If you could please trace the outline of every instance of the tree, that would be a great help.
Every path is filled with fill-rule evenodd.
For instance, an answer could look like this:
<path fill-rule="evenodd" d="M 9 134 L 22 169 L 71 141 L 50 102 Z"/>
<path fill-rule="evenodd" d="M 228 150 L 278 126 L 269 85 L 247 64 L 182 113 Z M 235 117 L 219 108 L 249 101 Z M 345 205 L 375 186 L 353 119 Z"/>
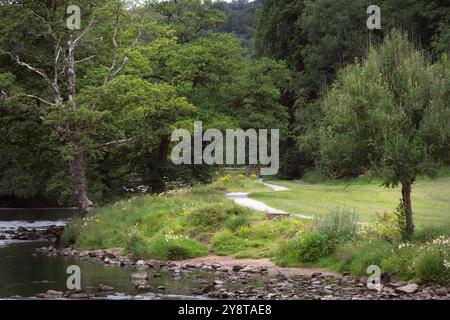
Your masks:
<path fill-rule="evenodd" d="M 83 27 L 79 30 L 67 28 L 64 23 L 67 9 L 66 5 L 52 1 L 40 3 L 11 4 L 1 8 L 10 14 L 9 24 L 13 18 L 22 23 L 26 20 L 32 20 L 32 41 L 44 43 L 38 48 L 31 44 L 29 48 L 38 52 L 38 58 L 27 52 L 23 53 L 24 48 L 16 45 L 10 33 L 0 44 L 3 54 L 9 56 L 10 60 L 31 73 L 45 85 L 45 90 L 39 94 L 15 92 L 13 96 L 6 95 L 7 99 L 30 99 L 38 102 L 44 124 L 53 129 L 58 136 L 62 146 L 61 152 L 68 165 L 74 186 L 76 201 L 81 210 L 87 212 L 92 208 L 92 201 L 88 198 L 86 171 L 86 154 L 89 142 L 98 133 L 94 128 L 104 115 L 96 110 L 96 99 L 87 104 L 79 103 L 78 94 L 81 88 L 79 76 L 86 77 L 86 70 L 79 66 L 96 58 L 101 64 L 106 62 L 101 56 L 111 56 L 112 62 L 105 72 L 103 81 L 97 84 L 98 92 L 97 98 L 101 97 L 103 87 L 123 70 L 129 59 L 129 52 L 134 49 L 139 40 L 140 33 L 131 38 L 134 28 L 128 27 L 128 33 L 120 32 L 119 23 L 128 24 L 125 15 L 125 4 L 121 1 L 112 0 L 110 1 L 84 2 L 79 4 L 83 7 Z M 118 39 L 119 34 L 127 45 L 125 49 L 119 48 Z M 103 39 L 109 39 L 113 46 L 103 44 Z M 108 21 L 114 21 L 111 29 Z"/>
<path fill-rule="evenodd" d="M 400 184 L 402 196 L 400 208 L 403 212 L 405 237 L 410 237 L 414 231 L 413 212 L 411 197 L 412 187 L 419 173 L 434 176 L 440 164 L 449 159 L 450 133 L 450 63 L 445 55 L 436 64 L 431 64 L 422 51 L 415 50 L 413 45 L 398 31 L 394 31 L 385 40 L 384 44 L 371 50 L 364 62 L 348 66 L 338 73 L 337 80 L 323 100 L 324 117 L 320 131 L 320 147 L 324 164 L 336 177 L 359 174 L 369 169 L 376 170 L 383 177 L 383 184 L 387 187 L 394 187 Z"/>

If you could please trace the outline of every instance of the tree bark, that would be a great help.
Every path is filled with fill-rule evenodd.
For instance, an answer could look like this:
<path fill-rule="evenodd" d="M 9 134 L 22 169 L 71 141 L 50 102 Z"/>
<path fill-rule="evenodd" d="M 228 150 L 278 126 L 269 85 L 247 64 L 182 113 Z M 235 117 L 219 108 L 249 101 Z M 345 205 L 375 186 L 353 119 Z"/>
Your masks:
<path fill-rule="evenodd" d="M 69 162 L 70 173 L 72 177 L 74 185 L 76 199 L 78 206 L 83 213 L 87 213 L 93 209 L 93 203 L 89 200 L 88 196 L 87 183 L 85 171 L 85 151 L 83 147 L 79 141 L 76 140 L 72 142 L 75 149 L 75 152 L 72 158 Z"/>
<path fill-rule="evenodd" d="M 406 236 L 408 237 L 412 236 L 414 230 L 413 215 L 411 197 L 411 190 L 412 184 L 410 183 L 402 183 L 402 198 L 404 206 L 405 211 L 406 227 Z"/>

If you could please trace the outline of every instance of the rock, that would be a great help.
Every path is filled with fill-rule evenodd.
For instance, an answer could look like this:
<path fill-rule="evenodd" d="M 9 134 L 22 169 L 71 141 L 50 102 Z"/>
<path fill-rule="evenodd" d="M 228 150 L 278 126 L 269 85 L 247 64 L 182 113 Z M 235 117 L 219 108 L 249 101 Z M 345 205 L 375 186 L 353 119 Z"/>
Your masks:
<path fill-rule="evenodd" d="M 69 292 L 64 295 L 66 297 L 67 297 L 71 299 L 79 299 L 77 300 L 85 299 L 89 299 L 89 295 L 85 292 L 81 290 L 78 290 L 80 291 Z"/>
<path fill-rule="evenodd" d="M 139 268 L 146 268 L 148 267 L 147 264 L 144 260 L 139 260 L 134 264 Z"/>
<path fill-rule="evenodd" d="M 217 286 L 219 286 L 220 284 L 220 286 L 224 284 L 224 281 L 218 280 L 214 280 L 213 284 Z"/>
<path fill-rule="evenodd" d="M 158 286 L 158 290 L 164 290 L 167 289 L 163 286 Z"/>
<path fill-rule="evenodd" d="M 404 286 L 398 287 L 395 290 L 402 293 L 410 294 L 414 293 L 418 290 L 419 286 L 418 285 L 414 283 L 411 283 Z"/>
<path fill-rule="evenodd" d="M 4 235 L 0 235 L 0 240 L 5 240 L 6 238 L 6 236 Z"/>
<path fill-rule="evenodd" d="M 446 296 L 448 292 L 448 289 L 444 287 L 439 287 L 441 288 L 437 288 L 435 291 L 436 294 L 440 296 Z"/>
<path fill-rule="evenodd" d="M 161 277 L 161 274 L 156 272 L 155 271 L 152 275 L 153 278 L 157 278 Z"/>
<path fill-rule="evenodd" d="M 52 290 L 48 290 L 46 293 L 46 295 L 52 297 L 59 298 L 63 296 L 63 292 Z"/>
<path fill-rule="evenodd" d="M 136 284 L 136 289 L 144 291 L 150 290 L 151 288 L 152 287 L 148 284 L 146 283 L 142 283 L 137 285 Z"/>
<path fill-rule="evenodd" d="M 147 273 L 145 272 L 135 272 L 130 275 L 130 278 L 133 280 L 148 280 L 149 277 Z"/>
<path fill-rule="evenodd" d="M 99 292 L 110 292 L 114 291 L 114 288 L 113 287 L 101 284 L 100 284 L 97 290 Z"/>
<path fill-rule="evenodd" d="M 322 273 L 320 272 L 316 272 L 312 273 L 311 277 L 314 278 L 321 276 L 322 276 Z"/>
<path fill-rule="evenodd" d="M 243 269 L 243 266 L 239 265 L 233 265 L 232 270 L 233 272 L 237 272 L 242 269 Z"/>
<path fill-rule="evenodd" d="M 206 286 L 202 288 L 202 293 L 205 294 L 209 293 L 215 290 L 215 289 L 214 285 L 206 285 Z"/>

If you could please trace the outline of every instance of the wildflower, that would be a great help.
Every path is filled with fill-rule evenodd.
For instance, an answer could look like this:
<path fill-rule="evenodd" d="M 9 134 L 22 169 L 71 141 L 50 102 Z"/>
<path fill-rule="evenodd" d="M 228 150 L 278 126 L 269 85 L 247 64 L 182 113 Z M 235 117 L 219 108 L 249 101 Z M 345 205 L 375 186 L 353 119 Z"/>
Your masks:
<path fill-rule="evenodd" d="M 183 217 L 188 215 L 188 212 L 185 210 L 183 210 L 179 215 Z"/>

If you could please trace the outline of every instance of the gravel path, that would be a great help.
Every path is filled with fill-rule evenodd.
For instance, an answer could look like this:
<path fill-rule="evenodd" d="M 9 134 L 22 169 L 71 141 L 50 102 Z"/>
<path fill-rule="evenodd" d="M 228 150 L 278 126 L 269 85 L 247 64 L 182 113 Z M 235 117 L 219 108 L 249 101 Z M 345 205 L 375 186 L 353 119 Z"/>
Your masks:
<path fill-rule="evenodd" d="M 230 199 L 233 199 L 236 204 L 245 207 L 259 211 L 271 214 L 288 214 L 288 212 L 271 207 L 267 205 L 260 201 L 249 198 L 248 195 L 251 193 L 245 192 L 238 192 L 234 193 L 229 193 L 224 196 Z M 289 190 L 289 188 L 282 186 L 266 183 L 262 183 L 266 186 L 271 189 L 275 192 L 285 191 Z M 301 219 L 312 219 L 314 217 L 297 214 L 291 214 L 291 216 Z"/>

